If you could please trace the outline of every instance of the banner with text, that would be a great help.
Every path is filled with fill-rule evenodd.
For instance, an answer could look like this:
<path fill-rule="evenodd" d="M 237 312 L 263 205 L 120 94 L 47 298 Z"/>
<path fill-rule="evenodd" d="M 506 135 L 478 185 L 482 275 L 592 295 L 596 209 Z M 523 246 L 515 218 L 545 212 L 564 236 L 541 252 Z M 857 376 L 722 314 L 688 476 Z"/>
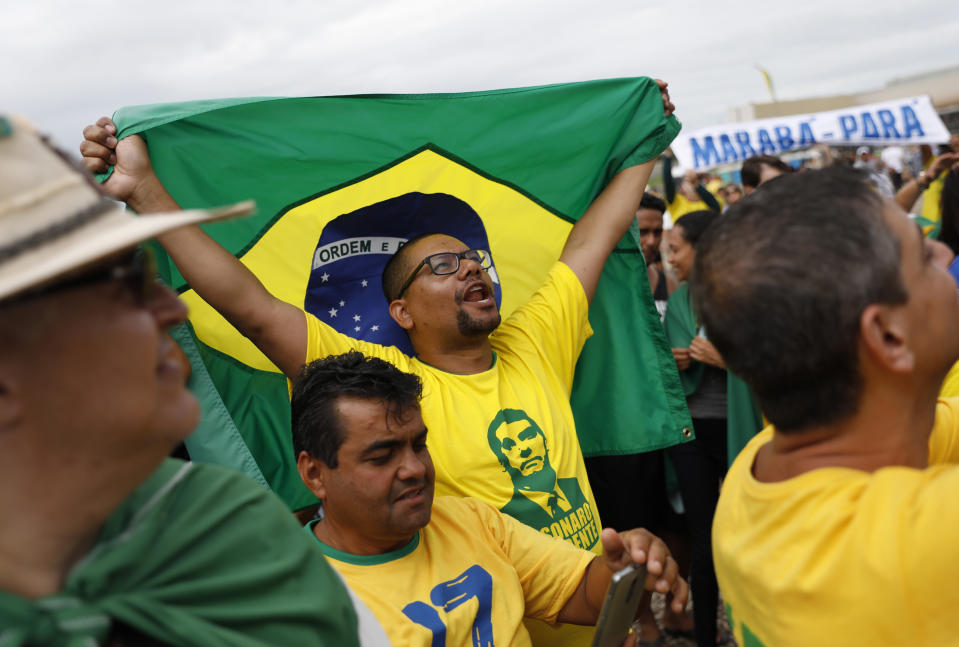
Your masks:
<path fill-rule="evenodd" d="M 900 145 L 945 143 L 949 138 L 949 132 L 934 109 L 927 95 L 829 111 L 771 118 L 749 122 L 731 123 L 689 131 L 683 130 L 672 144 L 672 149 L 683 168 L 703 170 L 731 163 L 740 163 L 750 156 L 762 154 L 776 155 L 809 147 L 819 143 L 834 145 Z"/>

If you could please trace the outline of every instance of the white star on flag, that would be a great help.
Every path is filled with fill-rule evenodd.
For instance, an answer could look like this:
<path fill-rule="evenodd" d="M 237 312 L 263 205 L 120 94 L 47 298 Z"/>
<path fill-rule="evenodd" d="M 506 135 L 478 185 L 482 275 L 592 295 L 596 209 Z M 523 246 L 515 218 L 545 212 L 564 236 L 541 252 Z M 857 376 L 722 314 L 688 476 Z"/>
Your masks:
<path fill-rule="evenodd" d="M 336 308 L 332 308 L 328 311 L 330 318 L 335 318 L 337 315 L 338 310 Z"/>
<path fill-rule="evenodd" d="M 329 278 L 329 274 L 325 272 L 320 277 L 322 282 L 327 282 Z"/>
<path fill-rule="evenodd" d="M 374 324 L 375 325 L 371 326 L 371 331 L 375 331 L 374 332 L 379 330 L 379 326 Z"/>
<path fill-rule="evenodd" d="M 341 300 L 339 303 L 340 308 L 345 306 L 345 301 Z"/>
<path fill-rule="evenodd" d="M 354 329 L 355 332 L 360 332 L 361 328 L 360 326 L 355 326 Z"/>
<path fill-rule="evenodd" d="M 361 286 L 363 287 L 367 287 L 368 285 L 368 281 L 364 279 L 364 280 L 361 281 Z"/>
<path fill-rule="evenodd" d="M 358 322 L 361 320 L 361 316 L 358 314 L 354 314 L 353 316 L 353 320 L 356 322 Z"/>

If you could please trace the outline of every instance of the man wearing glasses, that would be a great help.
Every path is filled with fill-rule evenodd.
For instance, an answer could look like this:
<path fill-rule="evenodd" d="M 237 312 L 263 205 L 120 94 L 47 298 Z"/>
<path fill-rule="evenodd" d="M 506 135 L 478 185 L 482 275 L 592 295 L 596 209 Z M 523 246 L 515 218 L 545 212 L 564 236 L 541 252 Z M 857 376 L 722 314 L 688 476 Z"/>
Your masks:
<path fill-rule="evenodd" d="M 436 470 L 436 494 L 478 497 L 502 510 L 514 495 L 513 482 L 487 441 L 487 429 L 501 409 L 523 409 L 542 431 L 552 465 L 559 479 L 576 478 L 592 513 L 575 517 L 588 525 L 589 551 L 601 552 L 599 515 L 587 479 L 569 400 L 576 360 L 591 331 L 586 315 L 606 259 L 630 225 L 655 161 L 651 160 L 620 172 L 572 228 L 562 253 L 541 288 L 502 325 L 489 274 L 490 251 L 471 249 L 458 239 L 442 234 L 428 234 L 409 240 L 388 262 L 382 274 L 390 315 L 407 333 L 416 355 L 345 336 L 299 308 L 272 296 L 246 267 L 197 227 L 185 227 L 158 238 L 192 288 L 273 361 L 292 380 L 307 362 L 353 349 L 383 359 L 419 377 L 424 383 L 423 419 L 433 432 L 430 448 Z M 135 135 L 117 143 L 113 122 L 103 117 L 87 129 L 81 151 L 89 169 L 100 172 L 115 163 L 114 172 L 104 186 L 107 191 L 142 214 L 178 208 L 152 169 L 144 142 Z M 673 112 L 665 83 L 661 83 L 665 116 Z M 544 637 L 536 642 L 559 644 L 557 637 Z M 519 516 L 519 520 L 540 530 L 536 521 Z"/>
<path fill-rule="evenodd" d="M 232 471 L 165 458 L 198 422 L 198 403 L 185 387 L 186 369 L 167 329 L 186 320 L 186 308 L 173 292 L 157 283 L 151 255 L 134 252 L 136 243 L 174 227 L 249 212 L 251 204 L 221 210 L 167 213 L 148 219 L 133 217 L 99 193 L 91 179 L 37 139 L 28 127 L 0 117 L 0 630 L 0 646 L 59 647 L 65 645 L 133 647 L 232 645 L 243 646 L 357 644 L 357 617 L 346 590 L 279 501 L 257 484 Z"/>

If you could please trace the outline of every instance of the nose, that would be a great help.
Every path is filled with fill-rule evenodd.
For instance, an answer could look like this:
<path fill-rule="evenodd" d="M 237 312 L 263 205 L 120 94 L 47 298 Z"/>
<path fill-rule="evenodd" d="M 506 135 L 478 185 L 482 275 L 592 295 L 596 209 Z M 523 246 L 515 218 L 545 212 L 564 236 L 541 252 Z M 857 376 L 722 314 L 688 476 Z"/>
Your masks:
<path fill-rule="evenodd" d="M 164 330 L 184 322 L 187 318 L 188 308 L 170 288 L 158 283 L 155 287 L 147 306 L 154 317 L 159 328 Z"/>
<path fill-rule="evenodd" d="M 402 480 L 406 480 L 421 479 L 425 478 L 427 470 L 425 462 L 417 452 L 408 447 L 404 452 L 403 458 L 397 473 L 397 477 Z"/>
<path fill-rule="evenodd" d="M 461 280 L 465 280 L 471 276 L 478 274 L 482 271 L 482 267 L 478 261 L 461 257 L 459 260 L 459 268 L 456 276 Z"/>

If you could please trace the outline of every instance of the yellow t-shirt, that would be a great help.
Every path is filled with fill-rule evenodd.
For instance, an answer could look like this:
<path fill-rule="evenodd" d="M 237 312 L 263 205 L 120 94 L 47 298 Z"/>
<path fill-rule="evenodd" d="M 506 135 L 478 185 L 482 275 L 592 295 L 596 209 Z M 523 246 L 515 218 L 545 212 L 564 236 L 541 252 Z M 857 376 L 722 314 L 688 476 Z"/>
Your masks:
<path fill-rule="evenodd" d="M 716 572 L 739 645 L 778 647 L 818 645 L 868 646 L 911 645 L 959 645 L 959 585 L 959 506 L 955 502 L 959 484 L 959 399 L 939 401 L 930 441 L 929 468 L 887 467 L 872 473 L 840 467 L 817 469 L 778 483 L 760 483 L 750 473 L 757 451 L 772 438 L 773 427 L 766 427 L 739 455 L 727 474 L 716 511 L 713 529 L 713 549 Z"/>
<path fill-rule="evenodd" d="M 431 521 L 407 546 L 388 554 L 372 556 L 353 556 L 318 542 L 333 567 L 343 576 L 353 591 L 370 607 L 395 647 L 430 646 L 438 636 L 440 645 L 530 645 L 530 637 L 522 622 L 526 615 L 552 624 L 577 587 L 593 554 L 538 533 L 474 498 L 439 497 L 434 501 Z"/>
<path fill-rule="evenodd" d="M 478 498 L 531 527 L 598 554 L 602 552 L 599 536 L 602 526 L 588 480 L 569 402 L 575 365 L 584 343 L 592 333 L 588 320 L 588 303 L 581 282 L 569 267 L 559 261 L 553 265 L 543 286 L 492 333 L 493 365 L 482 373 L 467 375 L 451 374 L 408 356 L 397 349 L 349 338 L 307 313 L 308 343 L 306 362 L 355 349 L 368 356 L 376 356 L 418 376 L 423 381 L 422 414 L 429 433 L 428 445 L 436 471 L 436 494 Z M 562 624 L 560 632 L 533 622 L 529 628 L 537 645 L 574 645 L 588 642 L 593 629 Z"/>
<path fill-rule="evenodd" d="M 690 212 L 700 210 L 707 210 L 711 208 L 705 202 L 700 199 L 694 201 L 690 201 L 677 190 L 673 201 L 668 204 L 668 210 L 671 218 L 674 223 L 680 219 L 684 215 Z"/>
<path fill-rule="evenodd" d="M 569 401 L 575 363 L 591 331 L 587 318 L 588 306 L 581 283 L 569 267 L 556 262 L 543 286 L 490 336 L 495 355 L 493 365 L 482 373 L 467 375 L 451 374 L 405 355 L 397 349 L 359 341 L 339 333 L 309 314 L 307 362 L 354 348 L 367 355 L 379 357 L 422 379 L 424 389 L 421 404 L 424 421 L 430 432 L 428 445 L 436 470 L 436 495 L 475 496 L 540 531 L 563 538 L 578 546 L 599 553 L 601 525 L 587 478 Z"/>
<path fill-rule="evenodd" d="M 924 234 L 928 234 L 941 219 L 941 197 L 946 175 L 947 174 L 943 173 L 929 184 L 928 188 L 923 193 L 923 200 L 920 216 L 930 223 L 932 223 L 924 228 Z M 927 170 L 931 164 L 930 160 L 930 164 L 926 165 Z"/>
<path fill-rule="evenodd" d="M 959 362 L 956 362 L 952 367 L 944 379 L 940 389 L 939 396 L 941 398 L 946 398 L 959 396 Z"/>

